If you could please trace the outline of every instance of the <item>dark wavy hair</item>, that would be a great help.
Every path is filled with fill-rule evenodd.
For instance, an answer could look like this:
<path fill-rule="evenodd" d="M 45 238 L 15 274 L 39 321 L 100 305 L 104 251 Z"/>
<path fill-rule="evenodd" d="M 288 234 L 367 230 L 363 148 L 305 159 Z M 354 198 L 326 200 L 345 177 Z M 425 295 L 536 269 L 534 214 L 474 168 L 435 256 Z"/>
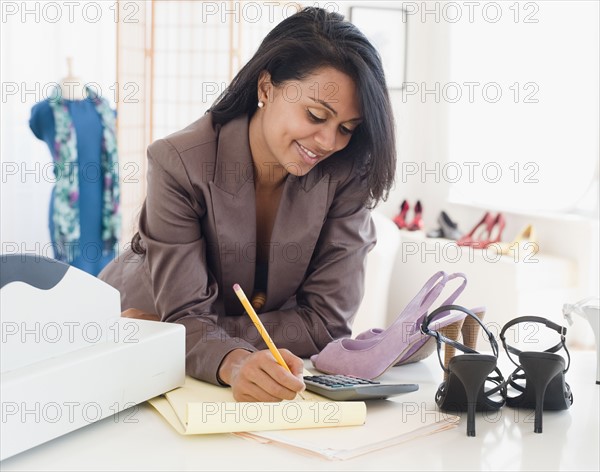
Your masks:
<path fill-rule="evenodd" d="M 351 77 L 355 83 L 363 119 L 362 123 L 358 126 L 346 148 L 338 152 L 358 161 L 357 166 L 365 177 L 368 190 L 366 204 L 373 207 L 381 200 L 386 200 L 394 181 L 396 160 L 394 124 L 392 111 L 380 56 L 374 47 L 355 25 L 345 20 L 341 14 L 314 7 L 308 7 L 280 22 L 265 38 L 252 58 L 238 73 L 229 86 L 211 107 L 213 123 L 224 124 L 244 113 L 250 116 L 256 111 L 258 79 L 262 71 L 269 72 L 273 85 L 277 86 L 287 81 L 304 79 L 318 68 L 330 66 Z"/>
<path fill-rule="evenodd" d="M 365 184 L 365 205 L 372 208 L 381 200 L 386 200 L 394 181 L 396 162 L 396 153 L 393 115 L 380 55 L 374 47 L 355 25 L 345 20 L 343 15 L 315 7 L 307 7 L 282 21 L 265 37 L 255 54 L 242 68 L 208 111 L 212 114 L 213 124 L 224 124 L 244 114 L 251 116 L 256 112 L 259 76 L 264 70 L 270 73 L 272 85 L 277 86 L 291 80 L 302 80 L 320 68 L 330 66 L 349 76 L 355 83 L 363 120 L 353 133 L 349 143 L 344 149 L 335 154 L 356 160 L 355 165 Z M 138 232 L 132 240 L 132 247 L 135 253 L 143 253 Z"/>

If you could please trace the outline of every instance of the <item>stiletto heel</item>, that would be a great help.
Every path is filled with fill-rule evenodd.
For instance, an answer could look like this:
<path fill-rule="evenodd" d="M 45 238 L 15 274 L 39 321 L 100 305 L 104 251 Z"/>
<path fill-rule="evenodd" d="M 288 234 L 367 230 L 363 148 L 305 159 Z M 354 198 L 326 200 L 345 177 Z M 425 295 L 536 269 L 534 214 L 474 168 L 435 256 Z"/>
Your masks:
<path fill-rule="evenodd" d="M 441 306 L 429 315 L 423 322 L 421 329 L 424 334 L 435 337 L 440 365 L 448 377 L 440 385 L 436 394 L 436 403 L 440 409 L 448 411 L 467 411 L 467 436 L 476 436 L 475 411 L 492 411 L 501 408 L 504 404 L 504 379 L 497 367 L 498 345 L 493 335 L 487 329 L 476 314 L 465 308 L 457 305 Z M 477 322 L 486 334 L 492 348 L 493 355 L 484 355 L 462 344 L 447 338 L 442 333 L 431 328 L 430 323 L 440 312 L 449 310 L 462 312 Z M 453 357 L 446 367 L 441 361 L 441 346 L 442 342 L 465 353 L 461 355 Z M 486 381 L 490 381 L 496 385 L 487 390 L 485 388 Z M 501 393 L 501 399 L 493 400 L 492 395 Z M 492 372 L 497 374 L 491 377 Z"/>
<path fill-rule="evenodd" d="M 569 325 L 572 325 L 573 321 L 571 314 L 576 313 L 588 321 L 594 334 L 597 358 L 596 371 L 596 384 L 600 385 L 600 307 L 599 305 L 600 299 L 596 297 L 588 297 L 574 304 L 565 304 L 563 307 L 563 314 L 569 323 Z"/>
<path fill-rule="evenodd" d="M 505 226 L 505 219 L 502 213 L 498 213 L 488 233 L 489 237 L 489 240 L 484 242 L 484 245 L 486 248 L 492 244 L 499 245 L 500 243 Z"/>
<path fill-rule="evenodd" d="M 565 381 L 565 374 L 568 370 L 570 362 L 570 355 L 565 343 L 566 328 L 542 317 L 532 316 L 522 316 L 514 319 L 505 324 L 500 333 L 500 338 L 509 358 L 518 368 L 507 378 L 505 384 L 521 393 L 514 397 L 506 396 L 506 404 L 511 407 L 535 409 L 534 433 L 542 433 L 542 418 L 543 410 L 561 410 L 568 409 L 573 402 L 573 397 L 570 387 Z M 559 343 L 541 352 L 523 352 L 516 348 L 507 344 L 505 336 L 507 329 L 521 323 L 539 323 L 559 333 L 561 338 Z M 565 367 L 565 361 L 563 357 L 554 353 L 561 349 L 565 350 L 569 362 Z M 518 356 L 520 364 L 516 363 L 511 354 Z"/>
<path fill-rule="evenodd" d="M 555 377 L 564 369 L 564 359 L 560 356 L 553 354 L 548 354 L 532 352 L 524 352 L 520 354 L 519 359 L 524 372 L 533 391 L 533 395 L 535 399 L 535 414 L 534 433 L 542 433 L 542 415 L 546 391 L 549 383 Z"/>
<path fill-rule="evenodd" d="M 494 356 L 478 354 L 465 354 L 457 357 L 453 357 L 448 367 L 448 376 L 455 375 L 462 385 L 462 390 L 457 387 L 453 389 L 453 385 L 449 379 L 448 392 L 445 399 L 445 403 L 455 402 L 459 408 L 464 409 L 462 406 L 465 402 L 463 395 L 466 395 L 467 417 L 467 436 L 473 437 L 476 435 L 475 424 L 475 414 L 477 407 L 479 393 L 483 386 L 486 379 L 491 372 L 495 369 L 497 360 Z"/>

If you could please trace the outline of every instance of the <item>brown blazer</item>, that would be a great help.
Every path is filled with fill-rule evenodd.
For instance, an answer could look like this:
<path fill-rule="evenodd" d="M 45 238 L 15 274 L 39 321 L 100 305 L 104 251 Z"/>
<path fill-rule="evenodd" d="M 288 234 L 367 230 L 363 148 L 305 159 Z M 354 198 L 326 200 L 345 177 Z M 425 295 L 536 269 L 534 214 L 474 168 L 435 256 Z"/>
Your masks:
<path fill-rule="evenodd" d="M 266 347 L 233 291 L 232 285 L 238 282 L 250 298 L 254 285 L 256 246 L 256 218 L 254 176 L 248 137 L 248 117 L 242 116 L 222 126 L 214 126 L 209 113 L 184 129 L 151 144 L 148 149 L 148 171 L 147 196 L 140 215 L 139 230 L 147 254 L 139 256 L 128 250 L 104 269 L 99 277 L 121 291 L 122 309 L 135 308 L 160 315 L 162 321 L 180 323 L 186 327 L 186 371 L 195 378 L 218 383 L 217 370 L 224 356 L 233 349 L 242 348 L 252 351 Z M 375 229 L 368 211 L 361 202 L 363 188 L 356 177 L 351 160 L 333 156 L 318 165 L 303 177 L 287 176 L 272 233 L 267 288 L 267 301 L 259 315 L 276 345 L 304 358 L 317 353 L 334 339 L 350 335 L 351 323 L 363 296 L 366 254 L 375 245 Z"/>

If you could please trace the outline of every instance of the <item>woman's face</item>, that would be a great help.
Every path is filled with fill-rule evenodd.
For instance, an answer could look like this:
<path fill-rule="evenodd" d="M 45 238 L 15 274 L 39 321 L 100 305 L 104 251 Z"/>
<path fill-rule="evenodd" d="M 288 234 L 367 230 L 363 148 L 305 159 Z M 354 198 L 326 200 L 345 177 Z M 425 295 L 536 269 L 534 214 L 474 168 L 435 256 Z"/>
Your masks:
<path fill-rule="evenodd" d="M 304 175 L 320 162 L 348 145 L 354 131 L 361 121 L 361 117 L 355 84 L 349 76 L 331 67 L 326 67 L 317 70 L 302 81 L 288 81 L 276 87 L 271 83 L 269 74 L 265 72 L 259 81 L 259 99 L 264 102 L 263 108 L 258 108 L 252 119 L 250 130 L 250 140 L 254 162 L 268 167 L 281 166 L 289 173 L 299 176 Z"/>

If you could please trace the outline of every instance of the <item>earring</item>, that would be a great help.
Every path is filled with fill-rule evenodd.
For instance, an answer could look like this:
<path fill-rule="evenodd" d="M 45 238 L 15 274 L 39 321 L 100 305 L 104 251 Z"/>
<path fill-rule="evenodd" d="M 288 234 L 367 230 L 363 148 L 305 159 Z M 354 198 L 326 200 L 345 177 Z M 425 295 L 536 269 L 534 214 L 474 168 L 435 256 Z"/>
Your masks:
<path fill-rule="evenodd" d="M 264 102 L 259 100 L 258 103 L 258 108 L 263 108 L 264 106 Z"/>

